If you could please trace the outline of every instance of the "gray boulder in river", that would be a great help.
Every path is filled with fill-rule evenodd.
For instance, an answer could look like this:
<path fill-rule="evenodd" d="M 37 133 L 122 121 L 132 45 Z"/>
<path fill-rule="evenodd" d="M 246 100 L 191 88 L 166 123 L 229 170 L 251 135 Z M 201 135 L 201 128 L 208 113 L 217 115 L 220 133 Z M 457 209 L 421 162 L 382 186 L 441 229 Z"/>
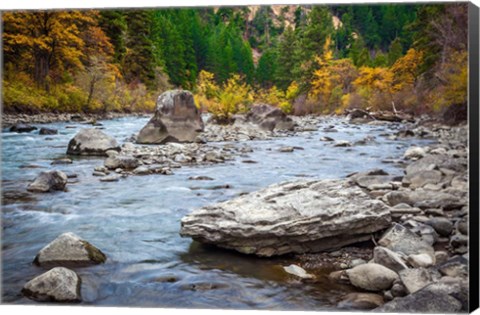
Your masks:
<path fill-rule="evenodd" d="M 163 144 L 169 142 L 194 142 L 199 133 L 204 130 L 204 126 L 200 112 L 197 108 L 192 94 L 188 91 L 178 90 L 173 90 L 162 93 L 157 100 L 155 115 L 151 119 L 141 130 L 137 137 L 137 143 L 144 144 Z"/>
<path fill-rule="evenodd" d="M 246 118 L 247 121 L 259 125 L 263 129 L 271 131 L 276 130 L 293 130 L 295 124 L 291 118 L 286 115 L 283 111 L 278 108 L 265 104 L 261 104 L 252 106 L 251 110 L 247 113 Z"/>
<path fill-rule="evenodd" d="M 382 201 L 371 199 L 362 189 L 346 180 L 318 180 L 312 181 L 303 180 L 292 182 L 286 182 L 270 186 L 260 191 L 241 196 L 231 200 L 199 209 L 181 219 L 181 235 L 191 237 L 195 240 L 244 253 L 267 257 L 291 253 L 315 252 L 332 249 L 370 239 L 371 233 L 390 227 L 391 218 L 388 208 Z"/>
<path fill-rule="evenodd" d="M 61 191 L 64 190 L 68 179 L 66 174 L 62 172 L 57 170 L 51 171 L 45 171 L 40 173 L 31 184 L 28 185 L 27 190 L 33 192 L 39 192 L 43 193 L 57 190 Z"/>
<path fill-rule="evenodd" d="M 61 302 L 68 303 L 81 302 L 81 281 L 78 275 L 73 271 L 63 267 L 57 267 L 46 272 L 26 283 L 22 290 L 22 294 L 28 298 L 40 302 Z"/>
<path fill-rule="evenodd" d="M 73 233 L 64 233 L 59 236 L 53 241 L 40 250 L 35 258 L 34 263 L 43 267 L 61 266 L 74 267 L 82 267 L 106 262 L 106 256 L 97 248 L 88 242 L 81 239 Z"/>
<path fill-rule="evenodd" d="M 120 147 L 115 139 L 98 129 L 92 128 L 86 129 L 81 129 L 70 141 L 68 145 L 67 154 L 76 155 L 107 156 L 106 152 L 110 150 L 120 151 Z"/>

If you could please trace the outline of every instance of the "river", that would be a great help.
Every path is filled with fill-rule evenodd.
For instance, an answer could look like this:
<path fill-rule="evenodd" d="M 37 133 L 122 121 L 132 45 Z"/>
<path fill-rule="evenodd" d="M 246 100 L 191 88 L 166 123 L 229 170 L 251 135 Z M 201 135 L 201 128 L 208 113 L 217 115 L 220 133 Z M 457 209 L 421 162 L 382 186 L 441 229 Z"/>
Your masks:
<path fill-rule="evenodd" d="M 334 308 L 339 298 L 349 288 L 329 283 L 327 277 L 320 277 L 319 282 L 300 282 L 285 274 L 281 267 L 295 262 L 288 257 L 263 259 L 202 246 L 179 236 L 180 219 L 196 208 L 232 198 L 243 192 L 254 191 L 273 183 L 305 177 L 320 178 L 339 178 L 356 171 L 381 168 L 392 174 L 400 174 L 404 171 L 397 164 L 381 162 L 386 159 L 400 159 L 407 146 L 428 141 L 413 138 L 390 140 L 380 134 L 393 133 L 392 124 L 382 126 L 354 125 L 338 118 L 320 118 L 318 131 L 300 133 L 296 136 L 247 142 L 255 150 L 246 157 L 237 157 L 234 161 L 208 166 L 196 166 L 173 169 L 174 175 L 131 176 L 116 182 L 100 182 L 98 177 L 92 176 L 93 167 L 103 165 L 103 158 L 73 157 L 73 165 L 50 165 L 53 159 L 64 157 L 68 142 L 83 125 L 79 123 L 59 123 L 36 125 L 60 130 L 58 135 L 40 136 L 37 131 L 25 135 L 2 131 L 2 275 L 3 303 L 35 304 L 20 294 L 20 290 L 27 281 L 45 271 L 31 263 L 39 250 L 63 232 L 73 232 L 101 249 L 109 257 L 104 265 L 74 269 L 82 279 L 83 305 L 248 309 L 321 310 Z M 41 170 L 54 169 L 77 174 L 77 182 L 68 184 L 68 191 L 43 194 L 29 194 L 25 188 Z M 126 117 L 102 122 L 106 132 L 122 143 L 146 123 L 148 118 Z M 351 147 L 333 147 L 332 143 L 319 141 L 322 136 L 354 142 L 368 136 L 375 137 L 375 142 Z M 298 146 L 303 148 L 290 153 L 278 152 L 281 146 Z M 190 181 L 189 176 L 208 175 L 214 181 Z M 321 131 L 327 125 L 334 125 L 338 132 L 328 133 Z M 211 186 L 229 184 L 231 189 L 211 190 Z M 253 160 L 258 163 L 242 163 L 244 159 Z"/>

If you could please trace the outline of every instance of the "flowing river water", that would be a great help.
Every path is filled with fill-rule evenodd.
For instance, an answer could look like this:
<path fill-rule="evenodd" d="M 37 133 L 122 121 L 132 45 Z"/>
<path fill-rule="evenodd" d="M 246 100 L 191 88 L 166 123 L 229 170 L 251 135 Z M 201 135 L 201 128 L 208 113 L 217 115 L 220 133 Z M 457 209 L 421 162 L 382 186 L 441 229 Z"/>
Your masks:
<path fill-rule="evenodd" d="M 93 167 L 103 165 L 103 158 L 72 157 L 73 165 L 50 165 L 53 159 L 64 157 L 68 142 L 83 125 L 79 123 L 59 123 L 36 125 L 60 130 L 58 135 L 39 135 L 38 131 L 18 134 L 2 130 L 2 298 L 4 303 L 34 304 L 19 293 L 24 284 L 45 271 L 31 263 L 40 249 L 64 232 L 73 232 L 101 249 L 108 256 L 107 263 L 97 266 L 74 269 L 82 279 L 83 304 L 92 305 L 198 308 L 317 310 L 332 309 L 349 287 L 330 283 L 325 275 L 316 282 L 300 282 L 285 273 L 281 267 L 296 262 L 288 257 L 265 259 L 202 246 L 179 235 L 181 218 L 196 208 L 233 198 L 241 193 L 254 191 L 273 183 L 305 177 L 320 178 L 339 178 L 356 171 L 380 168 L 392 174 L 401 174 L 404 170 L 396 164 L 381 162 L 386 159 L 400 159 L 408 146 L 427 141 L 411 138 L 391 141 L 381 134 L 395 132 L 400 125 L 389 124 L 382 126 L 354 125 L 338 118 L 319 118 L 318 131 L 300 133 L 295 136 L 247 142 L 255 150 L 246 157 L 239 157 L 226 163 L 206 166 L 186 166 L 174 170 L 174 175 L 129 176 L 117 182 L 100 182 L 98 177 L 92 176 Z M 78 182 L 67 184 L 68 191 L 43 194 L 31 194 L 25 191 L 28 184 L 40 171 L 57 169 L 78 175 Z M 144 126 L 148 118 L 126 117 L 113 120 L 101 121 L 107 134 L 112 135 L 121 143 Z M 368 136 L 375 137 L 375 142 L 349 147 L 333 147 L 332 143 L 319 141 L 322 136 L 354 142 Z M 281 146 L 298 146 L 303 148 L 290 153 L 278 152 Z M 189 176 L 208 175 L 214 181 L 190 181 Z M 323 127 L 334 124 L 338 132 L 325 133 Z M 232 188 L 212 190 L 212 186 L 229 184 Z M 247 158 L 258 163 L 241 163 Z M 77 128 L 65 128 L 72 125 Z"/>

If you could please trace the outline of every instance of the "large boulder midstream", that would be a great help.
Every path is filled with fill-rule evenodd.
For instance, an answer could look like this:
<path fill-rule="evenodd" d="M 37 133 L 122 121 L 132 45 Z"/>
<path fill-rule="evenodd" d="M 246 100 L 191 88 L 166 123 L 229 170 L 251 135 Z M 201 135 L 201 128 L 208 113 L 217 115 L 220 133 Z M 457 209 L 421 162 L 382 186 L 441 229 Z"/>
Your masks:
<path fill-rule="evenodd" d="M 392 220 L 387 206 L 379 200 L 372 200 L 362 189 L 346 180 L 318 180 L 310 181 L 303 180 L 294 182 L 286 182 L 270 186 L 260 191 L 241 196 L 231 200 L 199 209 L 181 219 L 181 235 L 191 237 L 196 241 L 238 251 L 242 253 L 268 257 L 290 253 L 316 252 L 333 249 L 370 239 L 372 233 L 387 228 Z"/>
<path fill-rule="evenodd" d="M 79 238 L 78 236 L 70 232 L 62 234 L 50 243 L 40 250 L 34 260 L 34 264 L 47 268 L 55 266 L 74 267 L 83 267 L 103 263 L 106 261 L 106 256 L 97 248 L 88 242 Z"/>
<path fill-rule="evenodd" d="M 68 145 L 67 154 L 74 155 L 99 156 L 107 156 L 106 152 L 110 150 L 120 151 L 120 148 L 116 140 L 112 137 L 102 132 L 101 130 L 93 128 L 88 128 L 86 129 L 81 129 L 70 141 Z"/>
<path fill-rule="evenodd" d="M 253 106 L 247 114 L 245 119 L 249 122 L 256 124 L 265 130 L 271 131 L 276 130 L 293 130 L 295 125 L 292 119 L 285 114 L 281 109 L 265 104 L 259 104 Z"/>
<path fill-rule="evenodd" d="M 202 120 L 200 111 L 197 108 L 192 93 L 188 91 L 178 90 L 172 90 L 163 93 L 158 97 L 157 101 L 155 114 L 151 119 L 141 130 L 137 137 L 137 143 L 142 144 L 163 144 L 169 142 L 194 142 L 199 134 L 204 130 L 204 124 Z"/>
<path fill-rule="evenodd" d="M 69 269 L 62 267 L 56 267 L 42 274 L 26 283 L 22 290 L 22 294 L 26 297 L 35 301 L 42 302 L 53 302 L 72 303 L 81 302 L 81 280 L 75 272 Z"/>

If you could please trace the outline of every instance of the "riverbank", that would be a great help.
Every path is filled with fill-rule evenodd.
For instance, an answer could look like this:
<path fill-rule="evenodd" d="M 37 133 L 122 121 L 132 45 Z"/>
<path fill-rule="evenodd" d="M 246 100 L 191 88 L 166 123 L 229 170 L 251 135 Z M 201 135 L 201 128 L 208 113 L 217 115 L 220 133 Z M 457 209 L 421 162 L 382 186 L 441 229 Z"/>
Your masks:
<path fill-rule="evenodd" d="M 152 114 L 146 113 L 120 113 L 111 112 L 103 114 L 94 114 L 90 113 L 84 114 L 52 113 L 44 113 L 29 115 L 31 114 L 16 114 L 2 113 L 2 128 L 8 128 L 18 124 L 45 124 L 59 122 L 95 122 L 101 120 L 107 120 L 131 116 L 136 117 L 150 116 Z"/>
<path fill-rule="evenodd" d="M 403 130 L 385 136 L 395 141 L 407 137 L 428 137 L 437 141 L 434 145 L 409 147 L 403 155 L 404 176 L 391 176 L 381 168 L 350 174 L 343 182 L 348 183 L 337 196 L 328 188 L 329 182 L 315 182 L 301 181 L 270 186 L 258 192 L 195 211 L 182 219 L 182 234 L 203 242 L 209 243 L 246 253 L 253 253 L 262 256 L 288 252 L 308 251 L 293 258 L 305 271 L 294 276 L 301 281 L 323 284 L 322 275 L 326 270 L 333 270 L 329 276 L 331 282 L 351 286 L 361 291 L 347 293 L 337 301 L 337 307 L 344 309 L 373 309 L 390 312 L 453 312 L 468 311 L 468 224 L 469 220 L 468 193 L 468 125 L 454 127 L 428 122 L 405 125 Z M 320 253 L 309 253 L 313 237 L 320 238 L 322 233 L 315 232 L 315 236 L 289 234 L 300 219 L 303 223 L 300 228 L 307 232 L 319 225 L 307 227 L 309 218 L 288 209 L 298 202 L 302 205 L 301 212 L 309 213 L 308 207 L 312 201 L 308 186 L 315 186 L 314 190 L 326 188 L 317 199 L 335 198 L 335 207 L 342 207 L 344 202 L 338 196 L 347 194 L 349 201 L 365 207 L 364 201 L 356 200 L 358 193 L 349 191 L 351 185 L 359 187 L 374 201 L 381 201 L 388 210 L 391 223 L 389 230 L 379 225 L 375 232 L 361 242 L 360 238 L 351 245 L 332 251 L 335 245 Z M 342 219 L 331 222 L 326 218 L 321 221 L 338 233 L 339 228 L 347 228 L 350 235 L 359 223 L 349 223 L 348 212 L 342 208 Z M 283 227 L 280 231 L 275 218 L 267 222 L 262 219 L 272 206 L 276 213 L 282 213 L 287 216 L 280 220 Z M 327 233 L 329 240 L 319 240 L 323 247 L 345 242 L 346 233 L 336 236 Z M 274 243 L 268 240 L 267 230 L 275 230 Z M 287 197 L 293 190 L 298 190 L 293 201 Z M 244 211 L 248 212 L 248 224 L 241 219 Z M 309 239 L 302 243 L 297 237 Z M 221 226 L 229 226 L 228 232 Z M 272 228 L 267 228 L 266 224 L 272 224 Z M 278 215 L 271 213 L 272 219 Z M 347 200 L 344 207 L 349 207 Z"/>

